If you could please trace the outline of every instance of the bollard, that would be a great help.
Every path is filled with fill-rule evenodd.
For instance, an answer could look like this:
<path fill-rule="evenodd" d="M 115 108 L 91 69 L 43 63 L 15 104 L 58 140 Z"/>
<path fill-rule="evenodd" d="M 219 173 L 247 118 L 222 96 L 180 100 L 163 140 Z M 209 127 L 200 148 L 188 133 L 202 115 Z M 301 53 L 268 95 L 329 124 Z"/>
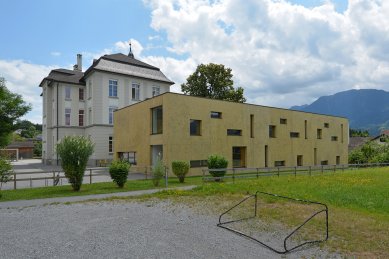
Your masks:
<path fill-rule="evenodd" d="M 14 171 L 14 188 L 16 191 L 17 186 L 16 188 L 16 174 Z"/>
<path fill-rule="evenodd" d="M 89 174 L 90 178 L 90 184 L 92 184 L 92 169 L 90 169 L 90 176 Z"/>

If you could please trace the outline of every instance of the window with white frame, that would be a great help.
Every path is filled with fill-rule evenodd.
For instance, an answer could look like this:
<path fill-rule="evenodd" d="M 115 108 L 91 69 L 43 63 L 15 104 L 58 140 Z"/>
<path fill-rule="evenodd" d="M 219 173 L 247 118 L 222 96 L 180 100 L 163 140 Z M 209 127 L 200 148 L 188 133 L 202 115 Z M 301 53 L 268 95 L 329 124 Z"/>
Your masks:
<path fill-rule="evenodd" d="M 65 111 L 65 124 L 66 126 L 70 126 L 71 110 L 70 108 L 66 108 Z"/>
<path fill-rule="evenodd" d="M 117 97 L 117 93 L 118 81 L 116 80 L 109 80 L 109 97 Z"/>
<path fill-rule="evenodd" d="M 152 95 L 153 97 L 159 95 L 160 95 L 160 87 L 156 86 L 153 86 L 152 89 Z"/>
<path fill-rule="evenodd" d="M 70 86 L 66 86 L 65 89 L 65 99 L 71 99 L 71 87 Z"/>
<path fill-rule="evenodd" d="M 132 100 L 140 100 L 140 85 L 137 83 L 132 83 Z"/>
<path fill-rule="evenodd" d="M 117 111 L 117 107 L 113 106 L 110 106 L 109 109 L 109 124 L 111 124 L 112 126 L 113 122 L 113 113 L 116 109 Z"/>
<path fill-rule="evenodd" d="M 109 153 L 112 153 L 113 151 L 113 137 L 111 136 L 109 136 Z"/>

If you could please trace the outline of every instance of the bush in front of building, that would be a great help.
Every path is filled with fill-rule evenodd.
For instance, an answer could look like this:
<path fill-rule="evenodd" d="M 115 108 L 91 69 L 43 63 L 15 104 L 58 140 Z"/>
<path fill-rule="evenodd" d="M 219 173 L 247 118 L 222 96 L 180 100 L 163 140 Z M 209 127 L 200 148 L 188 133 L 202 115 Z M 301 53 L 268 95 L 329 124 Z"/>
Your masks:
<path fill-rule="evenodd" d="M 94 145 L 91 140 L 83 136 L 65 136 L 61 141 L 56 147 L 57 152 L 61 160 L 61 164 L 66 176 L 74 191 L 79 191 L 81 187 L 87 163 L 89 158 L 92 154 L 94 149 Z"/>
<path fill-rule="evenodd" d="M 127 180 L 130 167 L 130 165 L 128 162 L 121 160 L 116 160 L 112 162 L 109 168 L 109 171 L 112 181 L 117 184 L 119 188 L 123 188 Z"/>
<path fill-rule="evenodd" d="M 178 177 L 180 183 L 184 183 L 185 177 L 189 171 L 189 163 L 185 161 L 173 161 L 172 164 L 172 170 L 174 174 Z"/>
<path fill-rule="evenodd" d="M 9 161 L 7 161 L 5 157 L 0 156 L 0 192 L 3 184 L 6 183 L 12 179 L 11 175 L 12 173 L 12 167 Z M 0 199 L 2 196 L 1 191 L 0 193 Z"/>
<path fill-rule="evenodd" d="M 152 177 L 153 184 L 155 187 L 159 186 L 160 182 L 160 181 L 164 176 L 165 172 L 165 168 L 160 157 L 158 157 L 156 163 L 153 167 L 152 169 L 152 173 L 153 179 Z"/>
<path fill-rule="evenodd" d="M 228 165 L 228 160 L 222 156 L 221 155 L 213 154 L 215 155 L 210 155 L 208 158 L 208 165 L 209 173 L 214 177 L 223 177 L 226 173 L 226 171 L 224 170 L 219 170 L 222 169 L 226 169 Z M 219 169 L 217 170 L 210 170 L 212 169 Z"/>

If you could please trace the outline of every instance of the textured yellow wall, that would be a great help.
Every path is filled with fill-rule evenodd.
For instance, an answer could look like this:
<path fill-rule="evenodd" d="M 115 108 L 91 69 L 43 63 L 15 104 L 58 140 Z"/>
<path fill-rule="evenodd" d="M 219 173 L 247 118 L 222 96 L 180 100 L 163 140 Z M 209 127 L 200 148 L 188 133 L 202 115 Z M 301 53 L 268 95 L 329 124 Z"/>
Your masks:
<path fill-rule="evenodd" d="M 114 119 L 114 153 L 133 151 L 137 152 L 137 162 L 139 166 L 150 165 L 151 160 L 150 153 L 150 145 L 163 145 L 163 159 L 165 164 L 169 166 L 173 160 L 205 160 L 211 154 L 219 154 L 225 156 L 229 161 L 229 167 L 232 167 L 232 146 L 246 147 L 246 168 L 265 167 L 265 145 L 268 145 L 268 167 L 274 167 L 274 161 L 285 160 L 285 166 L 297 166 L 297 155 L 303 155 L 303 165 L 314 165 L 314 148 L 317 148 L 317 164 L 326 159 L 329 164 L 336 164 L 336 156 L 340 156 L 340 163 L 345 164 L 348 160 L 348 121 L 344 118 L 301 112 L 262 106 L 236 103 L 182 95 L 171 93 L 166 93 L 159 96 L 125 108 L 115 112 Z M 163 106 L 163 134 L 151 135 L 151 107 Z M 201 120 L 201 136 L 190 136 L 189 123 L 191 119 Z M 242 136 L 227 136 L 227 129 L 242 129 Z M 269 125 L 276 125 L 276 138 L 269 138 Z M 211 111 L 222 112 L 222 119 L 217 119 L 209 117 Z M 250 115 L 253 115 L 253 138 L 250 134 Z M 290 138 L 290 132 L 299 132 L 299 138 Z M 322 129 L 322 139 L 317 139 L 317 128 Z M 201 169 L 191 169 L 191 174 L 199 174 Z M 280 124 L 280 118 L 287 119 L 287 124 Z M 305 119 L 307 123 L 307 139 L 305 139 Z M 332 141 L 331 136 L 338 136 L 338 141 Z M 329 123 L 329 128 L 324 128 L 324 123 Z M 343 133 L 341 129 L 343 123 Z"/>

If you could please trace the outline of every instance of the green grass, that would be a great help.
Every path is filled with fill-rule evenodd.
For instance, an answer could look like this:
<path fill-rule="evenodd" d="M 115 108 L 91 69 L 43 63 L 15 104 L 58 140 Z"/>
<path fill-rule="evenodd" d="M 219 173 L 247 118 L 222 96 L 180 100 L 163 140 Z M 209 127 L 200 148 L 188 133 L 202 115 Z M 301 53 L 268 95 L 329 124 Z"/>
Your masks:
<path fill-rule="evenodd" d="M 234 184 L 230 182 L 222 183 L 207 183 L 191 192 L 195 195 L 207 195 L 228 193 L 232 194 L 239 193 L 244 194 L 248 193 L 253 194 L 257 191 L 269 192 L 292 197 L 311 200 L 329 204 L 341 208 L 350 208 L 371 213 L 380 213 L 389 214 L 389 168 L 384 168 L 364 169 L 341 172 L 328 172 L 322 175 L 319 174 L 311 176 L 305 175 L 295 175 L 261 177 L 257 179 L 236 179 Z"/>
<path fill-rule="evenodd" d="M 48 198 L 61 197 L 80 196 L 96 194 L 100 194 L 121 192 L 141 190 L 163 188 L 165 187 L 165 183 L 162 179 L 159 187 L 154 187 L 151 180 L 132 180 L 126 182 L 124 188 L 118 188 L 116 184 L 112 183 L 105 183 L 83 184 L 80 191 L 76 192 L 73 191 L 70 185 L 50 187 L 28 188 L 13 190 L 5 190 L 1 191 L 2 197 L 0 198 L 0 202 L 8 201 L 37 199 Z M 197 184 L 201 184 L 201 178 L 197 177 L 193 177 L 188 179 L 186 179 L 184 184 L 178 182 L 178 178 L 170 178 L 168 182 L 168 187 L 173 187 Z"/>

